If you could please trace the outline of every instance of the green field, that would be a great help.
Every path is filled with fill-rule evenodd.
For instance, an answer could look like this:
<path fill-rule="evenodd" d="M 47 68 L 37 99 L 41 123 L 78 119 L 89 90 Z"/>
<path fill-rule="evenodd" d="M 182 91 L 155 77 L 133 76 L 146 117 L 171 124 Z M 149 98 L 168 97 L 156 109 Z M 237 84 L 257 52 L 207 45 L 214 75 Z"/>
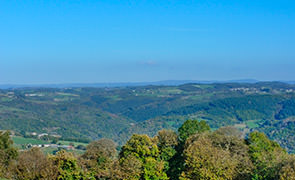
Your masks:
<path fill-rule="evenodd" d="M 204 89 L 212 88 L 215 86 L 208 84 L 204 84 L 200 85 L 195 85 L 193 86 L 199 88 Z"/>
<path fill-rule="evenodd" d="M 248 120 L 250 121 L 246 121 L 245 124 L 246 124 L 248 128 L 254 129 L 259 127 L 259 123 L 263 120 Z"/>
<path fill-rule="evenodd" d="M 50 144 L 50 142 L 37 139 L 32 138 L 28 138 L 17 136 L 13 136 L 12 139 L 14 143 L 14 146 L 20 149 L 22 149 L 24 148 L 23 145 L 32 144 L 32 145 L 45 144 Z M 86 147 L 88 145 L 87 143 L 83 143 L 70 141 L 58 141 L 57 143 L 61 145 L 68 145 L 73 144 L 75 148 L 76 147 L 79 145 L 82 145 Z M 47 148 L 43 147 L 40 149 L 46 154 L 53 154 L 54 152 L 59 150 L 58 148 L 46 147 Z M 79 155 L 84 153 L 86 151 L 82 150 L 74 149 L 76 150 L 69 150 L 67 151 L 72 152 L 75 154 Z"/>
<path fill-rule="evenodd" d="M 50 144 L 50 142 L 38 139 L 31 138 L 27 138 L 18 136 L 13 136 L 12 139 L 15 145 L 21 145 L 30 144 L 34 145 L 43 144 Z M 85 143 L 70 141 L 58 141 L 57 144 L 66 145 L 68 145 L 73 144 L 75 147 L 79 145 L 87 146 L 89 144 Z"/>
<path fill-rule="evenodd" d="M 14 136 L 13 138 L 12 136 L 12 141 L 13 139 L 14 144 L 19 145 L 30 144 L 34 145 L 41 144 L 46 144 L 50 143 L 42 140 L 30 138 L 26 138 L 18 136 Z"/>

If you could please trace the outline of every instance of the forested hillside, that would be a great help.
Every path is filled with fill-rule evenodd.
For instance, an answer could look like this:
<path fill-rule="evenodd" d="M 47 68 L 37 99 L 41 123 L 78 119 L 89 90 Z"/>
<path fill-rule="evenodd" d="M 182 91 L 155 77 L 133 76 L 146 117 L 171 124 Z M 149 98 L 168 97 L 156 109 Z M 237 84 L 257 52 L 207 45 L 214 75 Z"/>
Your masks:
<path fill-rule="evenodd" d="M 19 151 L 13 147 L 13 143 L 9 136 L 9 132 L 0 132 L 0 178 L 20 180 L 28 179 L 53 180 L 140 180 L 207 180 L 211 179 L 222 180 L 288 180 L 295 178 L 295 155 L 289 154 L 277 143 L 268 139 L 266 135 L 257 131 L 251 132 L 247 138 L 243 138 L 240 132 L 236 128 L 230 127 L 223 127 L 211 132 L 210 127 L 205 121 L 191 120 L 187 120 L 176 131 L 164 129 L 158 131 L 154 137 L 143 134 L 133 134 L 123 146 L 119 150 L 112 140 L 103 138 L 90 143 L 83 154 L 79 155 L 63 150 L 50 155 L 46 155 L 38 148 L 32 148 L 27 150 Z"/>
<path fill-rule="evenodd" d="M 44 133 L 57 136 L 63 139 L 92 140 L 98 139 L 103 137 L 112 139 L 121 144 L 125 143 L 134 133 L 145 133 L 153 137 L 161 129 L 165 128 L 174 130 L 178 129 L 185 120 L 190 119 L 204 120 L 214 129 L 224 126 L 231 125 L 241 129 L 245 136 L 255 129 L 264 132 L 267 136 L 276 141 L 292 153 L 295 149 L 294 125 L 295 115 L 295 85 L 276 82 L 265 82 L 252 84 L 240 83 L 208 84 L 188 84 L 176 86 L 151 86 L 100 88 L 24 88 L 0 90 L 0 129 L 13 131 L 17 134 L 24 136 L 29 136 L 34 133 L 39 134 Z"/>

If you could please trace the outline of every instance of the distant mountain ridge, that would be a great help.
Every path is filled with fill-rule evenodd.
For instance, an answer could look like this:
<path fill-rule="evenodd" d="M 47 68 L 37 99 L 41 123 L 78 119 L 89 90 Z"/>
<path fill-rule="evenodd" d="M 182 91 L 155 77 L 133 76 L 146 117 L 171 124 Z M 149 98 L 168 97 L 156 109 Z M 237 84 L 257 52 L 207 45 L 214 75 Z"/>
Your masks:
<path fill-rule="evenodd" d="M 227 80 L 223 81 L 217 80 L 210 80 L 206 81 L 200 80 L 166 80 L 162 81 L 146 82 L 123 82 L 103 83 L 71 83 L 51 84 L 0 84 L 0 89 L 6 89 L 25 88 L 37 87 L 48 88 L 65 88 L 86 87 L 123 87 L 140 86 L 157 85 L 172 86 L 176 86 L 191 83 L 205 84 L 220 83 L 252 83 L 263 82 L 253 79 L 239 79 L 237 80 Z M 280 81 L 283 82 L 293 84 L 295 83 L 295 81 Z"/>

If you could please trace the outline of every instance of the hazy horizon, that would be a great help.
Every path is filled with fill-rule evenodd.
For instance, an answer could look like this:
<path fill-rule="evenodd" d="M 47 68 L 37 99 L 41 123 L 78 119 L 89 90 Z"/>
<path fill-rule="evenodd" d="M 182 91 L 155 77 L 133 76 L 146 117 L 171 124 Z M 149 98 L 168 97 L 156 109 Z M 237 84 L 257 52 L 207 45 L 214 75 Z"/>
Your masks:
<path fill-rule="evenodd" d="M 129 81 L 123 82 L 125 81 L 119 82 L 92 82 L 86 83 L 82 82 L 78 82 L 70 83 L 72 82 L 64 83 L 13 83 L 1 84 L 0 82 L 0 89 L 2 88 L 6 89 L 9 88 L 38 87 L 47 87 L 60 88 L 81 87 L 120 87 L 137 86 L 141 86 L 156 85 L 171 86 L 169 85 L 175 86 L 192 83 L 200 84 L 229 83 L 240 83 L 244 84 L 261 83 L 266 83 L 270 82 L 272 83 L 277 82 L 289 84 L 295 84 L 295 80 L 283 81 L 285 80 L 267 80 L 245 79 L 230 79 L 228 80 L 170 80 L 148 81 L 133 81 L 127 82 Z"/>

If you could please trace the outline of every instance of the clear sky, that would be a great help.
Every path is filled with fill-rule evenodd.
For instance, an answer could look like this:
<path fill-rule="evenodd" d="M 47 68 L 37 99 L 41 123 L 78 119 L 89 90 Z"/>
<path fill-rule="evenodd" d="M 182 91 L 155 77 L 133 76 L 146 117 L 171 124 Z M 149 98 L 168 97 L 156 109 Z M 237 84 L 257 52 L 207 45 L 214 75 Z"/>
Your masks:
<path fill-rule="evenodd" d="M 29 0 L 0 0 L 0 84 L 13 83 L 23 84 L 38 83 L 84 83 L 107 82 L 129 82 L 171 80 L 223 80 L 242 79 L 275 80 L 295 80 L 295 1 L 290 0 L 171 0 Z"/>

